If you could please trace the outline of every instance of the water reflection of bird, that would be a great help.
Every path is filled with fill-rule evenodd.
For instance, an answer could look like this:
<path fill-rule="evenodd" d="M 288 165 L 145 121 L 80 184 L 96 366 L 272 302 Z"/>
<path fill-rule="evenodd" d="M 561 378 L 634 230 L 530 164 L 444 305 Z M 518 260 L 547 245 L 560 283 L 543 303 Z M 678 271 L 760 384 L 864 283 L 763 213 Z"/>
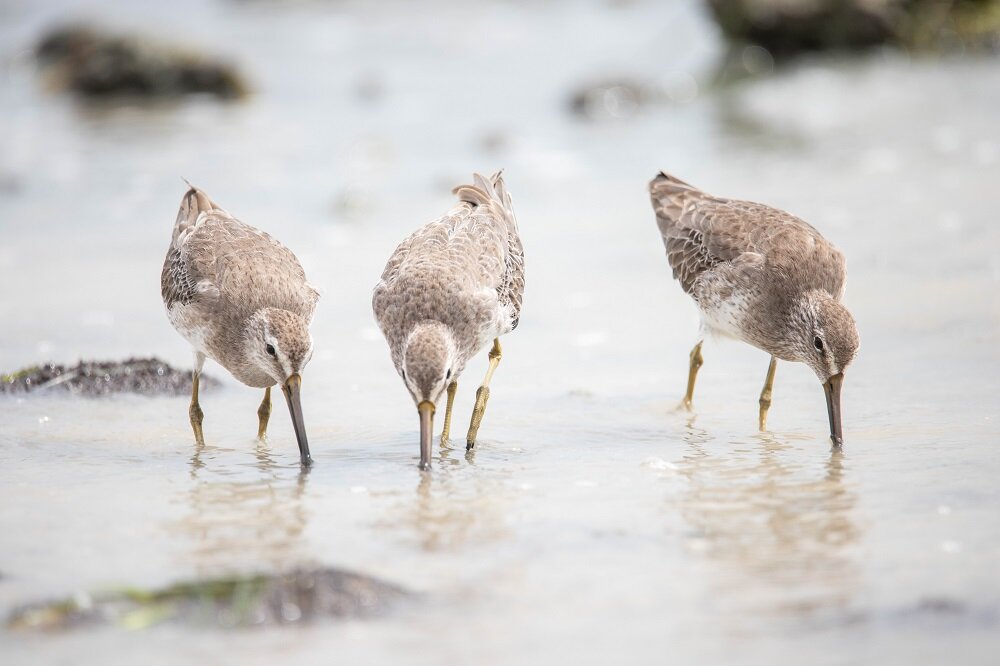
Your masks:
<path fill-rule="evenodd" d="M 772 355 L 759 403 L 759 429 L 765 430 L 777 359 L 806 363 L 817 375 L 825 388 L 832 443 L 843 443 L 840 400 L 844 372 L 855 356 L 860 341 L 855 321 L 841 301 L 846 281 L 846 265 L 843 255 L 813 227 L 788 213 L 760 204 L 714 197 L 666 173 L 661 173 L 649 183 L 652 204 L 674 276 L 699 307 L 704 331 L 742 340 Z M 701 339 L 692 350 L 684 405 L 690 409 L 697 373 L 702 364 Z"/>
<path fill-rule="evenodd" d="M 304 271 L 293 253 L 268 235 L 243 223 L 224 211 L 201 190 L 192 186 L 183 197 L 161 276 L 161 292 L 171 324 L 191 343 L 195 353 L 190 419 L 197 443 L 203 443 L 203 415 L 198 398 L 199 378 L 206 355 L 220 364 L 246 385 L 266 389 L 259 410 L 258 438 L 264 439 L 271 410 L 270 386 L 281 383 L 291 415 L 303 465 L 312 462 L 300 404 L 301 373 L 312 356 L 313 346 L 309 328 L 319 293 L 306 282 Z"/>
<path fill-rule="evenodd" d="M 427 551 L 441 551 L 456 550 L 465 546 L 489 544 L 503 539 L 509 532 L 507 513 L 511 499 L 502 480 L 480 470 L 473 470 L 451 458 L 452 450 L 442 449 L 441 464 L 444 474 L 422 475 L 418 483 L 414 499 L 405 501 L 401 510 L 394 511 L 393 528 L 403 527 L 406 531 L 412 530 L 421 548 Z M 398 517 L 403 517 L 401 525 Z"/>
<path fill-rule="evenodd" d="M 467 437 L 467 449 L 474 445 L 489 396 L 489 382 L 501 358 L 500 337 L 518 326 L 524 285 L 524 257 L 514 212 L 500 172 L 488 180 L 474 173 L 474 184 L 455 188 L 460 201 L 448 214 L 416 230 L 394 250 L 373 293 L 373 311 L 388 343 L 395 366 L 417 406 L 421 427 L 420 468 L 428 469 L 432 443 L 433 418 L 438 400 L 447 387 L 448 399 L 441 441 L 448 441 L 453 403 L 459 377 L 468 360 L 492 339 L 488 370 L 478 393 Z"/>
<path fill-rule="evenodd" d="M 693 551 L 714 562 L 725 565 L 720 578 L 728 599 L 735 604 L 735 597 L 749 597 L 751 604 L 772 603 L 765 597 L 777 590 L 795 589 L 794 601 L 784 594 L 777 603 L 781 611 L 807 612 L 848 605 L 859 572 L 848 551 L 861 537 L 853 518 L 856 496 L 845 483 L 844 454 L 838 449 L 833 450 L 821 473 L 788 464 L 784 453 L 790 445 L 768 433 L 761 435 L 762 445 L 749 453 L 714 455 L 706 444 L 705 434 L 689 427 L 688 452 L 677 465 L 679 473 L 689 481 L 689 489 L 676 507 L 692 529 L 690 544 Z"/>
<path fill-rule="evenodd" d="M 192 542 L 191 559 L 199 574 L 210 575 L 256 569 L 281 570 L 297 564 L 301 558 L 302 536 L 308 523 L 308 513 L 304 506 L 308 477 L 308 468 L 291 468 L 276 464 L 266 444 L 258 443 L 255 452 L 256 460 L 254 478 L 246 478 L 242 471 L 239 479 L 215 478 L 205 471 L 208 466 L 229 478 L 236 470 L 220 468 L 217 464 L 206 466 L 203 460 L 205 450 L 203 445 L 198 445 L 190 461 L 191 483 L 185 493 L 189 511 L 176 525 L 176 529 Z"/>

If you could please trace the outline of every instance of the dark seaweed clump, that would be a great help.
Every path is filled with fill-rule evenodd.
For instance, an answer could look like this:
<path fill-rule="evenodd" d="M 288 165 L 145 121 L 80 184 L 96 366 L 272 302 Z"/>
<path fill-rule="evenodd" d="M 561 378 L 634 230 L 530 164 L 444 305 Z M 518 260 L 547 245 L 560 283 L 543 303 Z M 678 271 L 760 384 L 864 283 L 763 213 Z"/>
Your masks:
<path fill-rule="evenodd" d="M 98 595 L 80 594 L 62 601 L 34 604 L 14 611 L 8 620 L 8 628 L 18 630 L 61 630 L 96 624 L 111 624 L 130 629 L 139 629 L 169 621 L 201 626 L 232 627 L 284 625 L 326 618 L 345 619 L 376 617 L 413 595 L 400 587 L 360 574 L 334 569 L 302 569 L 279 575 L 240 576 L 181 583 L 153 591 L 130 589 Z"/>
<path fill-rule="evenodd" d="M 9 374 L 0 374 L 0 394 L 20 394 L 57 391 L 92 397 L 123 393 L 133 393 L 147 395 L 185 395 L 191 392 L 191 372 L 174 368 L 158 358 L 140 359 L 133 358 L 123 361 L 82 361 L 73 367 L 51 363 L 25 368 Z M 214 388 L 220 384 L 217 380 L 201 375 L 201 388 Z"/>

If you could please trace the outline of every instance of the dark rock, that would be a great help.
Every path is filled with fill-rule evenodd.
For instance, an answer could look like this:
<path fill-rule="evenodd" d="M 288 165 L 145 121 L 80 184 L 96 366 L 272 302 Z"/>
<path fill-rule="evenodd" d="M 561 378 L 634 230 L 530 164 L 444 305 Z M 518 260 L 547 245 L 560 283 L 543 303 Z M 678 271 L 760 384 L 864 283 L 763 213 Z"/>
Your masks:
<path fill-rule="evenodd" d="M 191 392 L 191 371 L 179 370 L 156 358 L 132 359 L 124 361 L 82 361 L 75 366 L 56 365 L 51 363 L 27 368 L 8 374 L 0 375 L 0 394 L 19 394 L 47 391 L 60 391 L 91 397 L 120 393 L 134 393 L 148 395 L 185 395 Z M 202 374 L 200 388 L 214 388 L 220 385 L 218 381 Z"/>
<path fill-rule="evenodd" d="M 776 57 L 783 57 L 800 52 L 834 49 L 858 49 L 883 44 L 893 37 L 893 25 L 890 15 L 894 5 L 899 4 L 894 0 L 874 0 L 868 3 L 857 0 L 804 0 L 793 2 L 778 0 L 707 0 L 713 16 L 727 38 L 731 40 L 752 43 L 763 47 Z"/>
<path fill-rule="evenodd" d="M 168 621 L 218 627 L 268 626 L 307 622 L 323 618 L 349 619 L 378 617 L 414 595 L 400 587 L 363 575 L 336 569 L 296 570 L 286 574 L 241 576 L 180 583 L 162 589 L 150 591 L 131 589 L 98 595 L 80 594 L 62 601 L 34 604 L 15 610 L 8 619 L 8 627 L 17 630 L 59 630 L 94 624 L 113 624 L 130 629 L 139 629 Z"/>
<path fill-rule="evenodd" d="M 70 26 L 56 29 L 43 36 L 36 48 L 36 57 L 50 70 L 58 84 L 80 95 L 94 98 L 118 95 L 162 98 L 201 93 L 225 99 L 237 98 L 245 94 L 247 87 L 242 77 L 233 66 L 197 55 L 132 37 L 109 34 L 84 26 Z"/>
<path fill-rule="evenodd" d="M 803 52 L 837 50 L 855 51 L 882 45 L 892 45 L 919 49 L 980 48 L 995 50 L 1000 46 L 1000 0 L 955 0 L 951 2 L 931 0 L 706 0 L 711 13 L 727 38 L 736 42 L 756 44 L 766 49 L 776 58 L 786 58 Z"/>

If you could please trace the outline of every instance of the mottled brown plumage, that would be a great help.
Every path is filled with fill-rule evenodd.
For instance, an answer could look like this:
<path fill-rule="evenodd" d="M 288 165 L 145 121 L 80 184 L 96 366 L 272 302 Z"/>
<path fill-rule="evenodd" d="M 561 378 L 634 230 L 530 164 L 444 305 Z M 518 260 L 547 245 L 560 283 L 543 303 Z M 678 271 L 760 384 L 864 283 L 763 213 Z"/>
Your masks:
<path fill-rule="evenodd" d="M 389 345 L 392 360 L 416 403 L 434 404 L 448 385 L 457 381 L 468 360 L 493 339 L 514 330 L 519 321 L 524 284 L 524 257 L 510 198 L 499 172 L 488 180 L 475 173 L 474 184 L 455 188 L 460 201 L 450 212 L 415 231 L 394 250 L 373 293 L 373 311 Z"/>
<path fill-rule="evenodd" d="M 855 321 L 841 302 L 846 280 L 846 265 L 843 255 L 812 226 L 792 215 L 766 205 L 712 196 L 670 175 L 661 172 L 650 184 L 651 200 L 673 275 L 700 308 L 704 330 L 745 341 L 769 353 L 776 359 L 803 362 L 811 367 L 823 383 L 842 373 L 855 357 L 859 342 Z M 693 378 L 701 361 L 700 344 L 692 354 L 692 367 L 687 402 L 693 387 Z M 767 415 L 762 393 L 761 425 Z M 770 402 L 770 378 L 765 388 Z"/>
<path fill-rule="evenodd" d="M 271 236 L 234 218 L 199 189 L 192 186 L 183 198 L 161 275 L 161 292 L 170 322 L 194 347 L 196 361 L 192 421 L 197 418 L 196 437 L 200 437 L 200 410 L 197 406 L 197 378 L 206 355 L 230 371 L 236 379 L 251 387 L 265 388 L 281 383 L 290 401 L 297 401 L 297 380 L 288 381 L 299 377 L 313 352 L 309 328 L 319 293 L 306 282 L 305 274 L 295 255 Z M 293 408 L 293 418 L 304 460 L 309 456 L 300 414 Z M 267 429 L 262 406 L 260 433 Z M 269 392 L 265 398 L 269 411 Z"/>

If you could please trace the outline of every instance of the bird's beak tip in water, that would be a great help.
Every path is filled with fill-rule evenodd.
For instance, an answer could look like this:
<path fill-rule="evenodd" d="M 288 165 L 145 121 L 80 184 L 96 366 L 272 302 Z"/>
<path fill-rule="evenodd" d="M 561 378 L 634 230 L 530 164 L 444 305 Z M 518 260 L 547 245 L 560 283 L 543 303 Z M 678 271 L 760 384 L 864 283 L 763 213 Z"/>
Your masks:
<path fill-rule="evenodd" d="M 288 377 L 282 386 L 282 389 L 288 404 L 293 426 L 300 452 L 300 458 L 302 466 L 308 466 L 312 464 L 312 460 L 303 418 L 300 398 L 301 376 L 296 373 Z"/>
<path fill-rule="evenodd" d="M 431 450 L 433 442 L 433 418 L 435 411 L 435 404 L 429 401 L 424 400 L 417 405 L 420 421 L 420 462 L 419 466 L 421 470 L 430 470 L 430 462 Z"/>
<path fill-rule="evenodd" d="M 830 426 L 830 435 L 832 442 L 835 447 L 840 447 L 843 443 L 842 423 L 841 412 L 841 390 L 844 378 L 844 374 L 842 372 L 829 377 L 823 385 L 826 396 Z"/>

